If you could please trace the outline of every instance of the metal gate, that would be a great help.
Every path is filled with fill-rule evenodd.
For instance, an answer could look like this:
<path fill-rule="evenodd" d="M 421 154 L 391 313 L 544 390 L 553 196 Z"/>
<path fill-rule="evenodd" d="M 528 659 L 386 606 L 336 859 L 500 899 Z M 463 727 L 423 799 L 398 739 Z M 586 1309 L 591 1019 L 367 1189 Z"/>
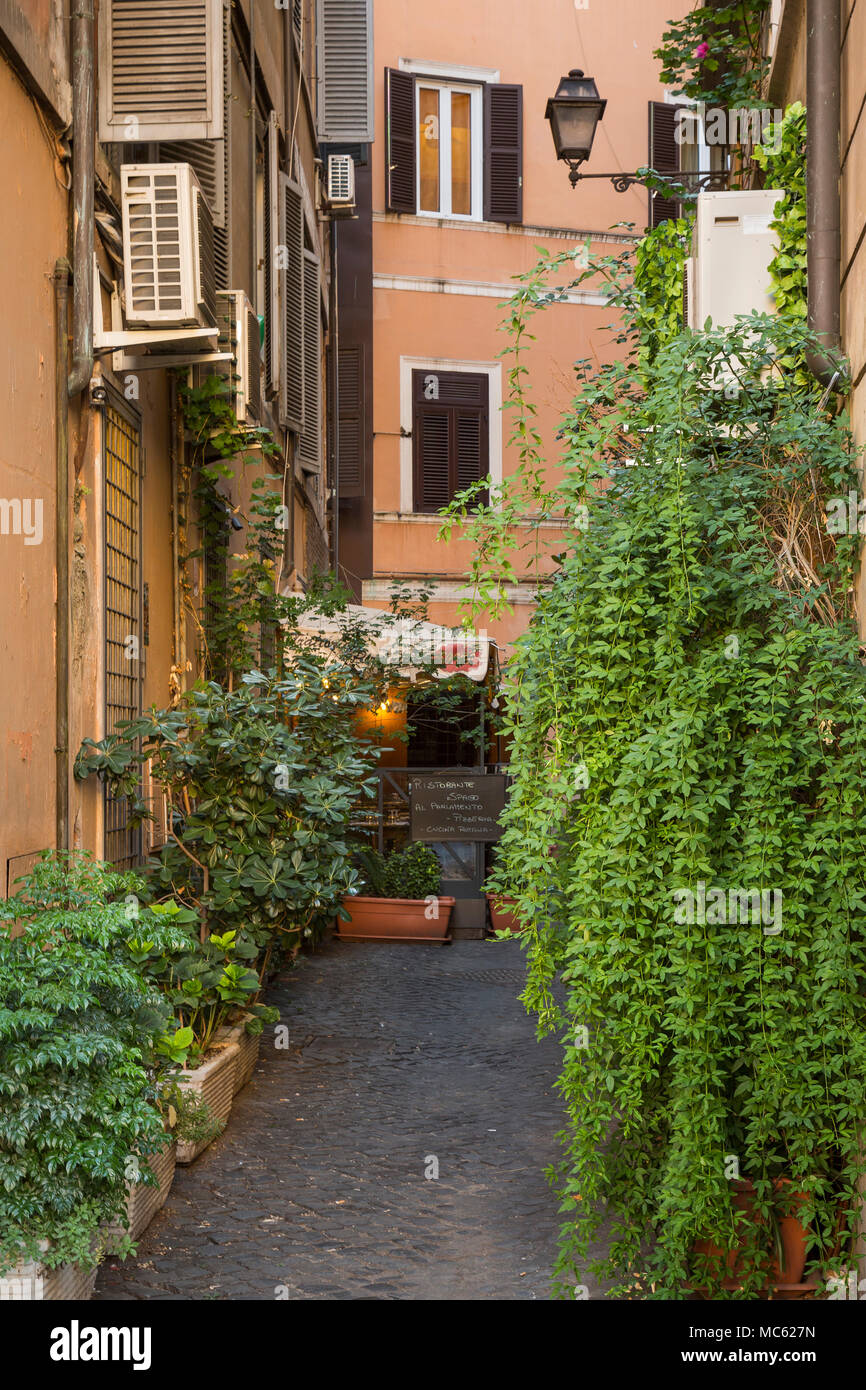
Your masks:
<path fill-rule="evenodd" d="M 110 734 L 119 720 L 136 718 L 141 712 L 142 659 L 141 508 L 141 454 L 140 421 L 112 391 L 103 407 L 104 521 L 105 729 Z M 141 827 L 129 828 L 127 799 L 113 797 L 105 790 L 104 858 L 120 867 L 131 867 L 142 862 Z"/>

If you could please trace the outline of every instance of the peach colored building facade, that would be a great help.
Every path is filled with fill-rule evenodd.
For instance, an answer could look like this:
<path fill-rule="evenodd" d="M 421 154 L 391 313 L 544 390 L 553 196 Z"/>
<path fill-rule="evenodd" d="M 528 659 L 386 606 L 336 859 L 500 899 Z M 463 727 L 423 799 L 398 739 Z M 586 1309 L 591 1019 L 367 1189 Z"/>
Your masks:
<path fill-rule="evenodd" d="M 648 192 L 637 184 L 620 195 L 607 180 L 588 180 L 571 189 L 567 167 L 556 159 L 544 108 L 564 72 L 578 66 L 594 78 L 608 106 L 597 131 L 589 172 L 633 171 L 648 163 L 648 103 L 665 99 L 654 54 L 671 13 L 686 9 L 667 0 L 623 0 L 614 17 L 608 6 L 553 0 L 532 7 L 515 0 L 448 0 L 434 7 L 378 0 L 375 7 L 376 140 L 371 154 L 373 422 L 366 523 L 371 531 L 366 572 L 352 574 L 348 538 L 362 508 L 341 518 L 345 571 L 364 603 L 385 607 L 394 578 L 431 589 L 429 618 L 440 623 L 456 623 L 471 546 L 457 531 L 447 544 L 436 539 L 440 521 L 419 493 L 420 424 L 412 392 L 454 386 L 453 372 L 476 377 L 486 413 L 481 471 L 498 480 L 514 468 L 515 453 L 508 443 L 512 416 L 500 409 L 507 386 L 507 365 L 499 357 L 508 340 L 499 329 L 515 277 L 532 269 L 542 248 L 551 255 L 590 242 L 594 253 L 613 255 L 646 229 Z M 609 326 L 614 316 L 597 291 L 579 292 L 535 318 L 536 339 L 527 358 L 547 461 L 556 464 L 556 427 L 572 393 L 575 360 L 607 360 L 618 352 Z M 479 620 L 504 651 L 528 623 L 535 588 L 528 570 L 510 591 L 512 614 Z M 497 165 L 498 138 L 487 114 L 488 97 L 504 94 L 504 117 L 516 114 L 518 138 Z M 413 191 L 407 180 L 407 134 L 414 137 L 414 162 L 421 165 Z M 414 99 L 414 132 L 406 132 L 406 110 Z M 455 428 L 475 429 L 467 419 Z"/>

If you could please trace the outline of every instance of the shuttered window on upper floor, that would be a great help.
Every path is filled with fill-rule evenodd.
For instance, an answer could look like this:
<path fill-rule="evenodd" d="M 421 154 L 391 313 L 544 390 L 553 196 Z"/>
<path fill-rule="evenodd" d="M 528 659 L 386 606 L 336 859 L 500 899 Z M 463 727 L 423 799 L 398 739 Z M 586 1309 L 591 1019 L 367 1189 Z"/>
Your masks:
<path fill-rule="evenodd" d="M 227 0 L 102 0 L 99 19 L 99 140 L 106 142 L 137 142 L 219 140 L 224 136 L 225 112 L 224 90 Z"/>
<path fill-rule="evenodd" d="M 321 470 L 322 439 L 322 314 L 320 280 L 321 270 L 318 254 L 305 249 L 303 253 L 304 265 L 303 280 L 303 373 L 304 408 L 303 427 L 298 438 L 297 457 L 305 471 L 316 472 Z"/>
<path fill-rule="evenodd" d="M 338 493 L 340 498 L 356 498 L 365 496 L 367 481 L 367 463 L 365 397 L 366 380 L 364 347 L 361 343 L 338 347 L 337 418 L 338 433 L 336 443 Z"/>
<path fill-rule="evenodd" d="M 374 139 L 373 116 L 373 33 L 372 28 L 373 0 L 318 0 L 316 33 L 318 82 L 317 115 L 318 134 L 321 141 L 334 143 L 369 142 Z"/>
<path fill-rule="evenodd" d="M 305 281 L 307 273 L 307 259 L 304 247 L 304 224 L 303 195 L 300 186 L 283 173 L 279 173 L 279 244 L 276 249 L 275 262 L 279 282 L 280 338 L 280 423 L 299 434 L 304 428 L 306 403 L 304 359 Z"/>
<path fill-rule="evenodd" d="M 515 84 L 467 83 L 435 79 L 397 69 L 385 69 L 386 142 L 386 207 L 392 212 L 515 223 L 523 221 L 523 88 Z"/>
<path fill-rule="evenodd" d="M 412 372 L 413 415 L 412 419 L 414 508 L 415 512 L 434 513 L 449 503 L 457 493 L 489 474 L 489 382 L 487 374 L 456 371 L 439 372 L 420 369 Z M 487 502 L 486 490 L 478 500 Z"/>
<path fill-rule="evenodd" d="M 681 147 L 676 137 L 678 104 L 653 101 L 649 103 L 648 130 L 648 166 L 658 172 L 677 173 L 681 168 Z M 648 226 L 654 227 L 667 220 L 681 216 L 682 204 L 678 200 L 664 196 L 661 192 L 649 189 Z"/>

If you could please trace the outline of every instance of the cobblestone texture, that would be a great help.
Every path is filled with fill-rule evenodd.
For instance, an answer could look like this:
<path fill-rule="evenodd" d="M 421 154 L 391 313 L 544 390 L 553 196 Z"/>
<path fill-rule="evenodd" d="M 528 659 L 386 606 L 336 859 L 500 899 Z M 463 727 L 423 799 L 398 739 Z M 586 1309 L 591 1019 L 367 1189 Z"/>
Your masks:
<path fill-rule="evenodd" d="M 517 943 L 464 942 L 441 948 L 330 943 L 281 980 L 270 994 L 289 1030 L 289 1050 L 275 1050 L 273 1027 L 267 1029 L 254 1079 L 236 1099 L 228 1129 L 192 1166 L 178 1171 L 168 1202 L 141 1239 L 137 1259 L 102 1268 L 96 1295 L 99 1299 L 547 1299 L 559 1217 L 543 1171 L 554 1157 L 561 1110 L 552 1084 L 558 1068 L 558 1046 L 534 1041 L 534 1027 L 517 998 L 523 982 L 523 956 Z M 439 1161 L 438 1181 L 424 1178 L 430 1155 Z"/>

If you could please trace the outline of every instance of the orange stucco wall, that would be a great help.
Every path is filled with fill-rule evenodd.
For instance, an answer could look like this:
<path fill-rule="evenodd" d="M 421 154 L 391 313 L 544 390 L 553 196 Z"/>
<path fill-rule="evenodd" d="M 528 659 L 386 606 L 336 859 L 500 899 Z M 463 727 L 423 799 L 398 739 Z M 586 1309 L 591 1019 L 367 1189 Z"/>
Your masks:
<path fill-rule="evenodd" d="M 0 807 L 14 807 L 14 815 L 0 815 L 0 866 L 4 874 L 7 859 L 26 854 L 52 841 L 54 828 L 54 769 L 55 437 L 54 433 L 55 327 L 53 280 L 55 260 L 66 252 L 66 196 L 55 176 L 54 160 L 32 102 L 6 63 L 0 60 L 0 124 L 6 136 L 0 143 L 0 182 L 5 196 L 0 226 L 0 300 L 3 306 L 4 330 L 0 342 L 0 498 L 41 503 L 43 519 L 41 543 L 28 545 L 23 534 L 0 534 Z"/>
<path fill-rule="evenodd" d="M 598 128 L 590 171 L 632 171 L 648 161 L 648 101 L 663 99 L 654 52 L 668 19 L 687 10 L 682 0 L 621 0 L 614 22 L 610 7 L 592 4 L 583 9 L 570 0 L 548 0 L 533 7 L 516 0 L 447 0 L 433 8 L 399 0 L 378 0 L 375 8 L 376 142 L 373 149 L 374 289 L 374 575 L 363 601 L 382 606 L 382 584 L 390 577 L 435 579 L 452 585 L 468 569 L 470 544 L 457 533 L 448 544 L 436 540 L 436 521 L 406 517 L 411 446 L 399 435 L 407 426 L 405 392 L 401 411 L 401 358 L 442 359 L 455 363 L 494 363 L 508 341 L 500 328 L 510 281 L 533 267 L 542 247 L 551 254 L 579 247 L 589 238 L 596 253 L 614 254 L 646 225 L 648 195 L 640 186 L 618 195 L 607 180 L 586 181 L 572 191 L 564 164 L 557 163 L 544 107 L 563 73 L 577 66 L 593 77 L 609 105 Z M 524 225 L 465 224 L 385 213 L 385 117 L 382 84 L 384 67 L 399 67 L 401 59 L 497 70 L 500 81 L 523 84 Z M 553 306 L 534 320 L 536 339 L 527 358 L 546 460 L 557 463 L 556 427 L 573 391 L 573 363 L 579 359 L 608 360 L 618 351 L 610 327 L 613 316 L 605 304 L 581 302 Z M 528 621 L 532 606 L 524 598 L 509 616 L 478 619 L 505 649 Z M 429 615 L 437 623 L 458 621 L 456 598 L 434 600 Z M 516 458 L 508 443 L 511 414 L 502 416 L 502 470 L 507 476 Z M 501 367 L 502 390 L 507 391 L 506 366 Z M 524 577 L 531 580 L 533 567 L 527 562 Z"/>

